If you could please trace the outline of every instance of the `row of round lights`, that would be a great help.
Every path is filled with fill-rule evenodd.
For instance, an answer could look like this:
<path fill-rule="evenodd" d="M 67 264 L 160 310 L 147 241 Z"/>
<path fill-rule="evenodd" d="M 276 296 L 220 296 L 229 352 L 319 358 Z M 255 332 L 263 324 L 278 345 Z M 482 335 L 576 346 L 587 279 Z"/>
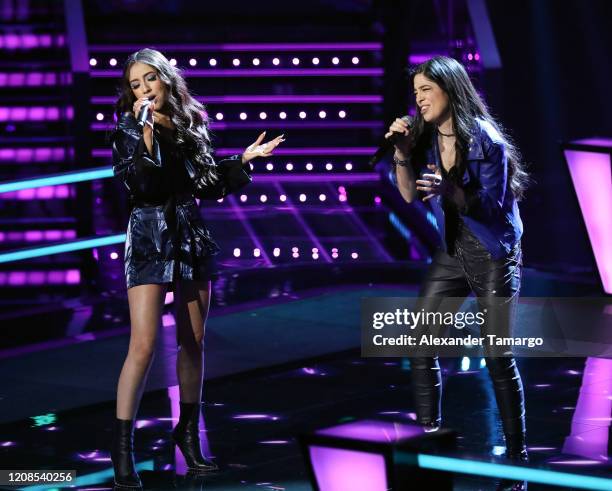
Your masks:
<path fill-rule="evenodd" d="M 480 60 L 480 56 L 479 53 L 468 53 L 467 55 L 467 59 L 470 61 L 478 61 Z"/>
<path fill-rule="evenodd" d="M 217 112 L 215 115 L 215 119 L 218 121 L 222 121 L 225 117 L 223 113 Z M 326 111 L 322 110 L 318 112 L 319 119 L 325 119 L 328 114 Z M 96 121 L 103 121 L 105 117 L 104 113 L 98 112 L 96 115 Z M 268 113 L 262 111 L 259 114 L 259 119 L 264 120 L 268 119 Z M 287 114 L 285 111 L 281 111 L 278 115 L 279 119 L 284 120 L 287 118 Z M 246 112 L 242 112 L 239 114 L 239 118 L 244 121 L 248 118 L 248 114 Z M 299 111 L 298 116 L 302 119 L 306 119 L 308 115 L 305 111 Z M 337 113 L 339 118 L 345 118 L 347 114 L 345 110 L 341 110 Z"/>
<path fill-rule="evenodd" d="M 326 110 L 321 110 L 318 112 L 318 116 L 321 120 L 327 118 L 328 114 Z M 268 117 L 268 112 L 261 111 L 258 115 L 260 120 L 266 120 Z M 341 110 L 337 112 L 339 118 L 344 119 L 347 115 L 346 110 Z M 285 120 L 288 116 L 285 111 L 281 111 L 278 115 L 278 119 Z M 300 119 L 305 119 L 309 116 L 306 111 L 300 111 L 298 115 Z M 220 112 L 215 113 L 215 119 L 219 121 L 223 120 L 225 116 Z M 244 120 L 248 119 L 248 113 L 242 111 L 239 115 L 240 120 Z"/>
<path fill-rule="evenodd" d="M 291 250 L 291 254 L 294 259 L 300 258 L 300 251 L 298 247 L 294 246 Z M 320 257 L 318 248 L 314 247 L 311 250 L 312 258 L 316 260 Z M 336 260 L 339 256 L 338 248 L 331 248 L 331 257 Z M 242 249 L 237 247 L 233 251 L 233 256 L 237 258 L 241 257 L 242 253 Z M 261 257 L 261 249 L 257 248 L 253 248 L 252 253 L 253 257 Z M 277 247 L 272 250 L 273 257 L 279 257 L 281 254 L 281 249 Z M 350 255 L 351 259 L 358 259 L 359 255 L 357 251 L 352 251 Z"/>
<path fill-rule="evenodd" d="M 303 61 L 297 57 L 293 57 L 290 62 L 294 66 L 299 66 Z M 212 67 L 218 66 L 218 60 L 215 58 L 208 58 L 208 64 Z M 192 67 L 198 66 L 198 60 L 195 58 L 190 58 L 187 63 Z M 118 61 L 115 57 L 108 59 L 108 64 L 112 67 L 117 66 Z M 259 58 L 256 57 L 251 60 L 252 66 L 260 66 L 262 62 Z M 281 65 L 281 59 L 275 56 L 271 61 L 272 65 L 277 66 Z M 321 59 L 318 57 L 313 57 L 310 61 L 313 65 L 317 66 L 321 63 Z M 232 65 L 236 67 L 240 66 L 242 62 L 239 58 L 232 58 Z M 331 63 L 334 65 L 339 65 L 341 61 L 339 57 L 335 56 L 331 58 Z M 354 65 L 359 65 L 360 59 L 356 56 L 352 56 L 350 62 Z M 94 67 L 98 65 L 98 60 L 92 57 L 89 61 L 90 66 Z M 169 61 L 172 66 L 176 66 L 177 62 L 176 58 L 170 58 Z"/>
<path fill-rule="evenodd" d="M 285 163 L 285 169 L 288 171 L 292 171 L 295 169 L 295 165 L 291 162 Z M 330 171 L 334 170 L 334 165 L 330 162 L 325 163 L 325 170 Z M 274 165 L 271 161 L 266 164 L 266 170 L 271 171 L 275 169 Z M 314 165 L 310 162 L 305 164 L 305 168 L 307 171 L 311 171 L 314 169 Z M 353 165 L 351 162 L 347 162 L 344 166 L 347 171 L 351 171 L 353 169 Z"/>

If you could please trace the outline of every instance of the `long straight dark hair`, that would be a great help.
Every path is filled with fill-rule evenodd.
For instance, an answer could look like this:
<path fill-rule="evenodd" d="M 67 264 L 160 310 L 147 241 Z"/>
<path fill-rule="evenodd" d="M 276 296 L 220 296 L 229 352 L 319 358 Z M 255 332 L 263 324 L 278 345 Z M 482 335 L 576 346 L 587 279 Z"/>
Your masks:
<path fill-rule="evenodd" d="M 214 168 L 214 162 L 211 156 L 212 149 L 209 128 L 209 122 L 205 115 L 205 107 L 192 97 L 183 78 L 179 69 L 173 66 L 161 52 L 150 48 L 145 48 L 129 55 L 125 63 L 119 89 L 119 96 L 115 107 L 118 118 L 126 111 L 131 112 L 135 101 L 135 97 L 129 83 L 129 73 L 132 66 L 138 62 L 151 66 L 156 70 L 166 89 L 166 101 L 164 107 L 160 109 L 170 117 L 176 128 L 176 142 L 182 153 L 196 165 L 204 170 L 206 176 L 216 176 Z"/>
<path fill-rule="evenodd" d="M 438 85 L 448 96 L 451 116 L 456 139 L 457 154 L 463 163 L 467 154 L 472 129 L 476 118 L 486 121 L 498 132 L 503 142 L 508 161 L 508 176 L 511 190 L 517 201 L 521 199 L 530 180 L 518 149 L 499 123 L 492 117 L 485 103 L 477 92 L 462 64 L 453 58 L 442 56 L 436 56 L 421 64 L 411 70 L 411 83 L 414 84 L 414 78 L 417 74 L 421 74 Z M 424 121 L 421 114 L 417 110 L 413 125 L 413 139 L 415 152 L 429 143 L 433 129 L 433 125 Z"/>

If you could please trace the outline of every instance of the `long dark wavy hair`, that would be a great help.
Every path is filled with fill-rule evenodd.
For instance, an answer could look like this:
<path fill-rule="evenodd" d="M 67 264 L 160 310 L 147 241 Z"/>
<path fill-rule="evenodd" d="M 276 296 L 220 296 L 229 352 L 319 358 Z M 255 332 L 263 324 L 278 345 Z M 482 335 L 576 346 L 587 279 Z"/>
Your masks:
<path fill-rule="evenodd" d="M 206 176 L 215 179 L 214 161 L 211 156 L 212 149 L 209 128 L 209 122 L 205 115 L 205 107 L 191 96 L 180 70 L 172 65 L 162 53 L 154 49 L 145 48 L 129 55 L 125 63 L 119 89 L 119 96 L 115 106 L 117 117 L 121 116 L 125 111 L 131 112 L 136 99 L 130 86 L 129 73 L 132 66 L 138 62 L 149 65 L 155 69 L 166 90 L 166 99 L 164 107 L 160 109 L 170 117 L 176 128 L 175 140 L 183 155 L 203 171 Z"/>
<path fill-rule="evenodd" d="M 445 92 L 448 97 L 453 126 L 456 137 L 456 146 L 457 154 L 461 160 L 460 165 L 465 162 L 471 135 L 470 131 L 474 126 L 476 118 L 486 121 L 499 133 L 504 144 L 509 166 L 508 175 L 511 190 L 517 201 L 521 199 L 530 180 L 520 153 L 510 137 L 505 132 L 503 128 L 491 115 L 485 103 L 477 92 L 462 64 L 453 58 L 442 56 L 435 56 L 411 70 L 411 81 L 413 85 L 415 75 L 421 74 L 438 85 Z M 413 124 L 413 139 L 414 151 L 418 153 L 424 146 L 429 144 L 434 127 L 432 123 L 425 122 L 418 109 Z"/>

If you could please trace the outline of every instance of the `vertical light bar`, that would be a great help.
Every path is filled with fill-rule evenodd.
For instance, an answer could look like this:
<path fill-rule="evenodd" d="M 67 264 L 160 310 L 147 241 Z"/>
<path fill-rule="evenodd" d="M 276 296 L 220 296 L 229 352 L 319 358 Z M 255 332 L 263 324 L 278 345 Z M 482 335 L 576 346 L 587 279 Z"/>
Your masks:
<path fill-rule="evenodd" d="M 564 152 L 589 238 L 605 293 L 612 294 L 612 175 L 610 154 L 585 150 L 572 150 L 566 149 Z"/>

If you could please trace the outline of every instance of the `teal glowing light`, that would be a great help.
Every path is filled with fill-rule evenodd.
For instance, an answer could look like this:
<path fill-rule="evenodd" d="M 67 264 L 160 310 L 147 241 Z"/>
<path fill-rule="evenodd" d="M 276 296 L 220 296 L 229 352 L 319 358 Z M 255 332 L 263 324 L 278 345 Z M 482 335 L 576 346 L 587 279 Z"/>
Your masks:
<path fill-rule="evenodd" d="M 47 413 L 47 414 L 35 416 L 31 417 L 31 418 L 34 422 L 34 426 L 36 427 L 49 425 L 55 423 L 57 419 L 56 415 L 52 413 Z"/>
<path fill-rule="evenodd" d="M 524 480 L 530 482 L 563 487 L 564 489 L 571 488 L 594 490 L 605 490 L 612 491 L 612 479 L 546 469 L 541 469 L 458 458 L 421 454 L 416 455 L 418 466 L 425 469 L 476 475 L 481 476 L 513 480 Z M 400 462 L 409 463 L 414 463 L 414 454 L 402 454 L 398 457 Z"/>
<path fill-rule="evenodd" d="M 121 243 L 125 242 L 126 233 L 81 240 L 60 244 L 35 248 L 31 248 L 8 252 L 4 253 L 0 253 L 0 263 L 5 263 L 32 258 L 81 250 Z"/>
<path fill-rule="evenodd" d="M 113 177 L 112 167 L 97 168 L 89 169 L 77 172 L 71 172 L 24 180 L 8 182 L 0 184 L 0 193 L 10 192 L 41 187 L 73 183 L 92 180 Z"/>

